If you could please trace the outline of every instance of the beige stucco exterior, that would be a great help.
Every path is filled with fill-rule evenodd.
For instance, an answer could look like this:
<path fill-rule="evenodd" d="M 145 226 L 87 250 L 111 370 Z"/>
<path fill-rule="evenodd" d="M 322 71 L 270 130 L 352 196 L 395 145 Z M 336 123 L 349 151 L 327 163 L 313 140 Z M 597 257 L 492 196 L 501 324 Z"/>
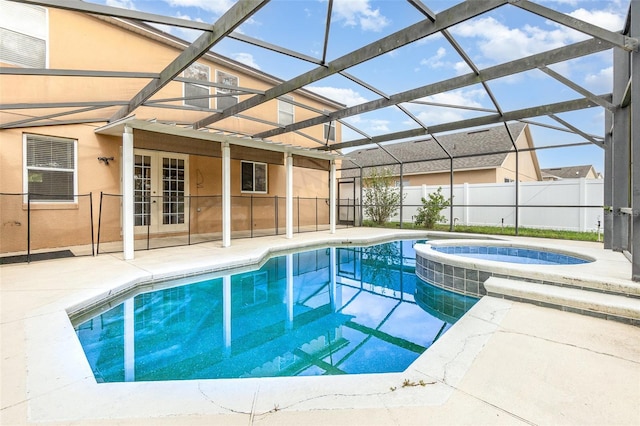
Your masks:
<path fill-rule="evenodd" d="M 39 126 L 0 130 L 0 192 L 4 194 L 0 199 L 2 215 L 0 253 L 18 252 L 26 249 L 27 209 L 31 212 L 31 249 L 71 246 L 91 243 L 90 209 L 93 208 L 93 234 L 97 232 L 101 193 L 106 194 L 102 207 L 103 218 L 101 242 L 121 239 L 120 202 L 116 196 L 121 194 L 122 137 L 101 135 L 94 132 L 120 109 L 120 105 L 82 113 L 96 120 L 92 123 Z M 112 71 L 146 73 L 141 78 L 58 76 L 3 75 L 0 84 L 3 103 L 22 104 L 68 102 L 70 98 L 77 102 L 129 102 L 151 79 L 150 73 L 158 73 L 174 60 L 187 44 L 143 26 L 110 18 L 103 18 L 57 9 L 48 9 L 48 68 L 61 70 Z M 26 134 L 60 137 L 77 141 L 77 194 L 82 195 L 77 202 L 32 202 L 29 207 L 23 194 L 26 190 L 24 175 L 24 139 Z M 213 156 L 187 154 L 188 172 L 186 195 L 211 198 L 194 198 L 187 220 L 198 231 L 216 232 L 220 230 L 220 208 L 198 208 L 219 203 L 214 199 L 222 194 L 221 159 Z M 209 68 L 209 80 L 215 83 L 217 70 L 238 77 L 238 86 L 265 91 L 281 81 L 232 60 L 208 54 L 196 62 Z M 231 162 L 231 196 L 253 196 L 256 203 L 276 204 L 275 197 L 285 197 L 285 167 L 280 164 L 268 164 L 268 184 L 266 193 L 253 194 L 241 192 L 241 161 L 234 158 Z M 302 198 L 329 197 L 329 171 L 294 167 L 293 196 Z M 175 123 L 192 123 L 214 112 L 141 106 L 134 111 L 136 119 L 165 121 Z M 270 129 L 270 125 L 233 116 L 214 124 L 217 129 L 242 134 L 253 134 Z M 335 110 L 339 104 L 305 91 L 293 92 L 293 100 L 318 110 Z M 278 123 L 278 100 L 273 100 L 244 112 L 243 115 L 274 123 Z M 152 100 L 174 99 L 184 97 L 184 82 L 170 82 L 154 96 Z M 254 208 L 253 228 L 273 227 L 275 209 Z M 313 140 L 290 133 L 271 139 L 285 144 L 308 147 L 319 146 Z M 233 229 L 251 229 L 250 217 L 241 213 L 243 200 L 238 202 Z M 12 123 L 25 119 L 24 110 L 16 109 L 2 114 L 2 123 Z M 72 110 L 77 107 L 29 109 L 28 114 L 48 115 Z M 294 106 L 294 121 L 315 117 L 317 113 Z M 305 130 L 306 134 L 318 140 L 323 140 L 324 128 L 320 125 Z M 284 199 L 278 213 L 279 226 L 285 226 Z M 97 157 L 114 157 L 108 165 L 98 161 Z M 302 221 L 307 222 L 308 210 L 301 205 Z M 72 120 L 77 117 L 72 114 L 50 120 Z M 163 103 L 184 107 L 182 99 Z M 336 140 L 340 140 L 340 124 L 336 128 Z M 216 108 L 216 99 L 211 97 L 210 108 Z M 254 95 L 239 95 L 239 102 Z M 328 221 L 328 214 L 323 211 L 321 220 Z M 91 204 L 88 198 L 90 192 L 94 196 Z M 216 88 L 210 87 L 210 93 L 215 94 Z M 13 64 L 0 63 L 8 68 Z M 174 152 L 170 147 L 163 152 Z M 134 149 L 138 148 L 134 138 Z"/>

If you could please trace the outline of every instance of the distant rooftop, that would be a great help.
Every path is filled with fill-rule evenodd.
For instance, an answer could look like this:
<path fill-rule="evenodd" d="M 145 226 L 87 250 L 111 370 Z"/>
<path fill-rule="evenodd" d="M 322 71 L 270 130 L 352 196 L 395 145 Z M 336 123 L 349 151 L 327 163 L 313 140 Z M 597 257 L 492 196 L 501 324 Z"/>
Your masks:
<path fill-rule="evenodd" d="M 414 141 L 383 145 L 383 149 L 379 147 L 359 150 L 347 153 L 349 159 L 342 162 L 342 176 L 347 177 L 359 174 L 359 167 L 388 167 L 393 174 L 399 174 L 399 162 L 403 162 L 403 173 L 409 174 L 441 172 L 450 170 L 450 161 L 447 155 L 437 142 L 454 158 L 453 164 L 454 170 L 468 170 L 493 168 L 501 166 L 509 152 L 514 150 L 511 139 L 504 125 L 500 125 L 475 130 L 436 136 L 436 141 L 431 137 Z M 516 123 L 507 124 L 514 140 L 517 140 L 528 124 L 517 122 Z"/>
<path fill-rule="evenodd" d="M 596 172 L 592 165 L 580 165 L 578 166 L 572 166 L 552 168 L 541 169 L 542 176 L 544 180 L 562 179 L 566 179 L 585 178 L 590 177 L 595 178 L 599 178 L 599 173 Z M 592 176 L 588 176 L 590 172 L 592 172 Z"/>

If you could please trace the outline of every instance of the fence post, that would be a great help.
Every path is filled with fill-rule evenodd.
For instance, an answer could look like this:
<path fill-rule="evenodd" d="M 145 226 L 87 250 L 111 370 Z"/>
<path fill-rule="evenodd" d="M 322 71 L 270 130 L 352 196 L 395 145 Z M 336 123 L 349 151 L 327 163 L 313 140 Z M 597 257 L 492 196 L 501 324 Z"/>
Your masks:
<path fill-rule="evenodd" d="M 30 263 L 31 259 L 31 201 L 30 192 L 28 192 L 27 195 L 27 262 Z"/>
<path fill-rule="evenodd" d="M 91 235 L 92 256 L 95 256 L 94 247 L 94 232 L 93 213 L 92 192 L 89 193 L 90 207 L 90 214 L 91 234 Z"/>
<path fill-rule="evenodd" d="M 463 222 L 465 226 L 469 226 L 469 185 L 466 181 L 463 185 L 463 205 L 464 203 L 463 212 Z"/>
<path fill-rule="evenodd" d="M 97 240 L 96 255 L 99 254 L 100 235 L 101 229 L 101 219 L 102 213 L 103 197 L 103 193 L 101 190 L 100 194 L 99 213 L 98 227 Z"/>
<path fill-rule="evenodd" d="M 587 206 L 587 202 L 586 179 L 583 177 L 579 179 L 579 203 L 580 207 L 579 214 L 579 228 L 580 232 L 586 232 L 587 210 L 584 206 Z"/>

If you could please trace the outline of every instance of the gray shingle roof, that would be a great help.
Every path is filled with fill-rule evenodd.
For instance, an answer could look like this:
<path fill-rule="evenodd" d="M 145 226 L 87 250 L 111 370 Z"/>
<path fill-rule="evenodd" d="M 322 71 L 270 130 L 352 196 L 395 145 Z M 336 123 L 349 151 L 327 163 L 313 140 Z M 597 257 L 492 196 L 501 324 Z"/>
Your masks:
<path fill-rule="evenodd" d="M 592 169 L 592 165 L 583 165 L 579 166 L 570 166 L 566 167 L 554 168 L 541 169 L 541 173 L 545 176 L 554 176 L 560 178 L 566 179 L 577 178 L 581 178 L 586 177 L 589 172 Z M 595 169 L 594 172 L 595 175 Z"/>
<path fill-rule="evenodd" d="M 422 140 L 382 145 L 389 153 L 378 147 L 350 152 L 346 154 L 352 161 L 348 160 L 343 161 L 342 170 L 342 176 L 346 177 L 359 175 L 359 170 L 343 170 L 363 167 L 379 167 L 384 166 L 390 169 L 392 173 L 398 175 L 400 171 L 398 163 L 393 157 L 404 163 L 403 174 L 431 173 L 450 170 L 450 161 L 448 157 L 431 137 Z M 513 149 L 511 141 L 504 125 L 491 127 L 472 131 L 436 136 L 436 138 L 442 145 L 454 158 L 453 164 L 454 170 L 479 169 L 500 167 L 504 161 L 509 151 Z M 517 122 L 508 125 L 514 139 L 518 138 L 527 125 Z M 468 155 L 492 153 L 501 152 L 494 154 L 475 156 Z"/>

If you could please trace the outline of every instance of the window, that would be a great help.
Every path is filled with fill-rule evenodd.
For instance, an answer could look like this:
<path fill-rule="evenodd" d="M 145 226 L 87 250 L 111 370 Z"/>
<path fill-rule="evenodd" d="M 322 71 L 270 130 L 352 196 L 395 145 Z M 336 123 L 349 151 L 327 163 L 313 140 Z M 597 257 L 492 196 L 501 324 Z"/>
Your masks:
<path fill-rule="evenodd" d="M 278 102 L 278 123 L 284 125 L 288 125 L 294 123 L 294 105 L 291 103 L 285 101 L 293 101 L 293 97 L 289 96 L 281 96 Z"/>
<path fill-rule="evenodd" d="M 24 190 L 30 194 L 30 200 L 64 202 L 73 202 L 76 191 L 76 170 L 77 166 L 76 141 L 68 139 L 26 134 L 24 138 Z"/>
<path fill-rule="evenodd" d="M 186 105 L 202 108 L 209 108 L 209 87 L 200 85 L 193 83 L 184 83 L 184 94 L 185 98 L 184 103 Z M 194 63 L 184 71 L 184 78 L 209 82 L 209 75 L 210 71 L 208 67 L 202 64 Z"/>
<path fill-rule="evenodd" d="M 235 92 L 231 89 L 217 88 L 217 109 L 225 109 L 229 107 L 238 103 L 238 96 L 230 95 L 226 95 Z M 225 85 L 238 87 L 238 78 L 236 77 L 221 71 L 217 71 L 217 82 Z"/>
<path fill-rule="evenodd" d="M 256 192 L 267 193 L 267 164 L 242 161 L 241 163 L 242 167 L 242 192 Z"/>
<path fill-rule="evenodd" d="M 403 187 L 407 186 L 411 186 L 409 184 L 409 180 L 407 179 L 403 179 L 402 181 L 402 185 Z M 401 185 L 401 184 L 400 180 L 395 180 L 394 182 L 394 186 L 396 187 L 400 187 Z"/>
<path fill-rule="evenodd" d="M 16 3 L 4 0 L 0 0 L 0 62 L 3 62 L 25 67 L 42 68 L 47 68 L 47 43 L 48 33 L 47 10 L 42 7 Z"/>
<path fill-rule="evenodd" d="M 335 122 L 333 121 L 329 121 L 331 122 L 324 123 L 324 140 L 327 141 L 335 141 Z M 325 114 L 330 112 L 325 110 Z"/>
<path fill-rule="evenodd" d="M 504 183 L 509 183 L 514 182 L 514 179 L 506 178 L 504 178 Z"/>

